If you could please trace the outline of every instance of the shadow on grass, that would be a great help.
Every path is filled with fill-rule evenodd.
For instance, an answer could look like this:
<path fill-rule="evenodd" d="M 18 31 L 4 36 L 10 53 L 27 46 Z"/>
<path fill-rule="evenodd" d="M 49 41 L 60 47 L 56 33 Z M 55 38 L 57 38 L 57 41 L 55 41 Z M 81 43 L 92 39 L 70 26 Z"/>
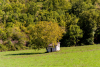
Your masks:
<path fill-rule="evenodd" d="M 4 56 L 9 56 L 20 55 L 34 55 L 41 54 L 45 54 L 46 52 L 42 53 L 24 53 L 12 54 L 8 54 Z"/>

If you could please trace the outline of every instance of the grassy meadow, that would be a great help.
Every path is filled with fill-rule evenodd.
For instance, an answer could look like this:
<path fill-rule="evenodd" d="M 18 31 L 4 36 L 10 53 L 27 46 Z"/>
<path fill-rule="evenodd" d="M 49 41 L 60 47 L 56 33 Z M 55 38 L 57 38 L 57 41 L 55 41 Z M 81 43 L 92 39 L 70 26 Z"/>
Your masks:
<path fill-rule="evenodd" d="M 100 67 L 100 45 L 88 45 L 90 46 L 85 46 L 69 47 L 61 47 L 61 50 L 59 52 L 45 53 L 47 51 L 44 49 L 42 49 L 38 51 L 39 50 L 28 50 L 14 51 L 0 52 L 0 67 Z"/>

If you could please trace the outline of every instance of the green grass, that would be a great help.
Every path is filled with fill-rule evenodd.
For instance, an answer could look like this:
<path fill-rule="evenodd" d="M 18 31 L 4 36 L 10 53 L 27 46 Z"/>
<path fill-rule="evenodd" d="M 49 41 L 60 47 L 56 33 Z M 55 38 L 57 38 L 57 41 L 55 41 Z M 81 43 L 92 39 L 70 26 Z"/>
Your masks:
<path fill-rule="evenodd" d="M 32 50 L 28 50 L 14 51 L 0 52 L 0 67 L 100 67 L 100 45 L 88 45 L 90 46 L 86 46 L 70 47 L 61 47 L 61 50 L 59 52 L 45 53 L 45 49 L 42 49 L 38 51 Z"/>

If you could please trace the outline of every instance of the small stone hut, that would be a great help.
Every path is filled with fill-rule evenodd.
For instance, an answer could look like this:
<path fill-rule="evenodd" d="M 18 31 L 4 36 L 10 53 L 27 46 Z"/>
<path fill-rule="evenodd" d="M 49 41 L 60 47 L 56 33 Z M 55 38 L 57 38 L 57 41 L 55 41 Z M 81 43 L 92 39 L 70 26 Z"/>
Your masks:
<path fill-rule="evenodd" d="M 57 43 L 57 44 L 53 46 L 52 44 L 49 44 L 47 48 L 46 47 L 47 52 L 53 52 L 61 50 L 60 49 L 60 42 Z"/>

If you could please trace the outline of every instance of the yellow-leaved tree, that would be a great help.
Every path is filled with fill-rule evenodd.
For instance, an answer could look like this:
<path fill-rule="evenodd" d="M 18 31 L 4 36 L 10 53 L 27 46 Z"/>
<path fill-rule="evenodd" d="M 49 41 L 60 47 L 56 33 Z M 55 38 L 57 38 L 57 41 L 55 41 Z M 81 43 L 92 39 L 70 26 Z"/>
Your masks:
<path fill-rule="evenodd" d="M 58 41 L 59 43 L 59 41 L 62 37 L 64 32 L 65 32 L 64 28 L 61 27 L 56 23 L 44 21 L 40 21 L 42 22 L 38 22 L 33 28 L 30 32 L 32 36 L 33 39 L 32 40 L 33 43 L 36 48 L 38 49 L 47 47 L 51 42 L 53 45 L 57 43 Z"/>

